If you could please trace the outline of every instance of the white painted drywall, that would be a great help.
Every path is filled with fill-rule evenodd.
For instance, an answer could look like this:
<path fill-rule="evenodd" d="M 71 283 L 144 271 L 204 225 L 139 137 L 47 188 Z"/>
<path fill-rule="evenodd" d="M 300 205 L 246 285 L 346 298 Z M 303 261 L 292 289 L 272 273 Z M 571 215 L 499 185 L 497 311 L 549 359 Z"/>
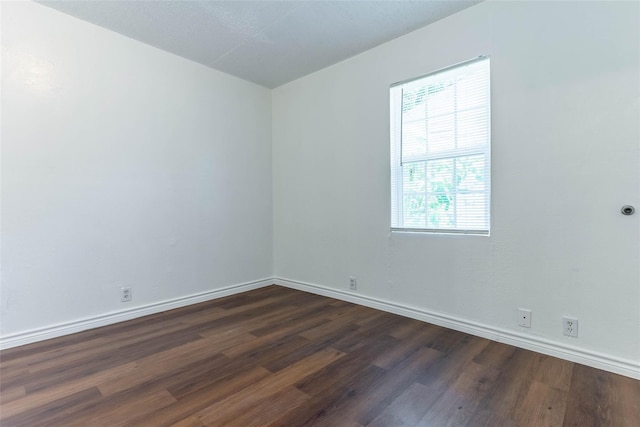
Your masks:
<path fill-rule="evenodd" d="M 640 215 L 625 217 L 618 211 L 623 204 L 640 205 L 639 145 L 640 45 L 640 4 L 633 2 L 485 2 L 324 70 L 273 90 L 274 257 L 276 277 L 347 291 L 349 275 L 358 276 L 358 294 L 439 313 L 494 327 L 526 333 L 549 341 L 625 360 L 637 365 L 640 360 Z M 389 85 L 483 54 L 491 54 L 492 80 L 492 226 L 491 237 L 390 233 L 389 134 Z M 563 314 L 579 318 L 579 339 L 564 337 L 560 326 Z M 517 327 L 517 308 L 532 309 L 532 329 Z"/>
<path fill-rule="evenodd" d="M 1 336 L 5 336 L 177 298 L 272 276 L 271 91 L 213 70 L 31 2 L 2 2 L 2 237 Z M 120 303 L 119 287 L 133 287 L 133 302 Z"/>
<path fill-rule="evenodd" d="M 617 212 L 622 204 L 640 204 L 639 131 L 638 3 L 486 2 L 373 50 L 273 91 L 273 122 L 268 91 L 32 3 L 2 2 L 2 206 L 2 279 L 0 287 L 1 337 L 161 302 L 273 275 L 280 277 L 346 291 L 350 274 L 358 277 L 358 294 L 499 328 L 505 328 L 634 362 L 640 360 L 640 215 L 625 218 Z M 490 237 L 389 234 L 388 85 L 479 55 L 492 54 L 493 116 L 493 229 Z M 561 336 L 560 316 L 568 314 L 581 320 L 578 340 Z M 533 309 L 532 330 L 517 328 L 517 307 Z M 134 301 L 126 305 L 119 302 L 119 287 L 133 286 Z"/>

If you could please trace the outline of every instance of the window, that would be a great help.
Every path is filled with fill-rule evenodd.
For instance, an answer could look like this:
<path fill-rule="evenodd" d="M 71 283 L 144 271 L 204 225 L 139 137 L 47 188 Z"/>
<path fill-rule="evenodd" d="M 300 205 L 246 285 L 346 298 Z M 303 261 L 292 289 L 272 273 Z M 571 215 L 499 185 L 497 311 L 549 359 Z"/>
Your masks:
<path fill-rule="evenodd" d="M 390 90 L 391 100 L 391 146 L 392 230 L 479 234 L 489 234 L 490 218 L 490 58 L 481 57 L 410 81 L 393 84 Z"/>

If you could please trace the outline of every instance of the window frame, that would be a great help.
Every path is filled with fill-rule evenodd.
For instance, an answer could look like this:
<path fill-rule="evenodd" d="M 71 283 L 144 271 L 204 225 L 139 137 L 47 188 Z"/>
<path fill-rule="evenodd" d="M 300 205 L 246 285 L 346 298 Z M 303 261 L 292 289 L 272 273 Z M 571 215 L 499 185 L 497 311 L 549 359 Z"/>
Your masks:
<path fill-rule="evenodd" d="M 391 232 L 409 232 L 435 234 L 460 234 L 489 236 L 492 222 L 491 207 L 491 87 L 490 55 L 482 55 L 475 58 L 456 64 L 413 78 L 394 83 L 390 87 L 390 122 L 391 174 Z M 487 92 L 487 142 L 481 146 L 464 149 L 451 149 L 434 153 L 424 152 L 426 153 L 403 158 L 402 147 L 402 118 L 403 110 L 402 101 L 403 95 L 397 86 L 405 86 L 411 83 L 482 61 L 488 61 Z M 455 160 L 472 155 L 481 155 L 485 158 L 484 172 L 486 190 L 479 193 L 484 194 L 484 211 L 486 215 L 486 229 L 469 228 L 465 229 L 407 227 L 402 220 L 403 218 L 404 198 L 407 193 L 403 187 L 403 166 L 412 163 L 423 163 L 427 175 L 427 162 L 442 159 L 454 159 L 453 175 L 455 178 Z M 425 198 L 425 217 L 428 215 L 428 204 Z M 461 110 L 454 109 L 453 114 L 455 118 Z M 425 197 L 434 192 L 428 192 L 426 185 L 425 192 Z M 430 181 L 425 176 L 425 184 Z M 454 211 L 457 203 L 453 203 Z M 455 192 L 456 198 L 459 193 Z M 403 226 L 398 226 L 401 222 Z"/>

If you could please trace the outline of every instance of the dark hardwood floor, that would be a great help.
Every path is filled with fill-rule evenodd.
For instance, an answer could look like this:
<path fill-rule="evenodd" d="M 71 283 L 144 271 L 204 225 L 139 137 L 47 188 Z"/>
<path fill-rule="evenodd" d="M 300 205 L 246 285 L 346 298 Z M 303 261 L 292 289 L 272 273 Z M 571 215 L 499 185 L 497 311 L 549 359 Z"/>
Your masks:
<path fill-rule="evenodd" d="M 531 426 L 640 426 L 640 381 L 361 306 L 276 286 L 261 289 L 89 331 L 0 352 L 0 426 L 242 426 Z"/>

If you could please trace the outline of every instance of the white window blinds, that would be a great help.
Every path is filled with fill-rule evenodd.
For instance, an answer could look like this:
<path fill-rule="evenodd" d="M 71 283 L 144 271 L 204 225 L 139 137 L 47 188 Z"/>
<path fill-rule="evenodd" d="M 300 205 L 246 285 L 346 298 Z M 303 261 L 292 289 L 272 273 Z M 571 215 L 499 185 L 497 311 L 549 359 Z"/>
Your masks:
<path fill-rule="evenodd" d="M 480 234 L 488 234 L 490 227 L 490 61 L 488 57 L 482 57 L 409 81 L 396 84 L 391 87 L 391 146 L 392 230 Z"/>

